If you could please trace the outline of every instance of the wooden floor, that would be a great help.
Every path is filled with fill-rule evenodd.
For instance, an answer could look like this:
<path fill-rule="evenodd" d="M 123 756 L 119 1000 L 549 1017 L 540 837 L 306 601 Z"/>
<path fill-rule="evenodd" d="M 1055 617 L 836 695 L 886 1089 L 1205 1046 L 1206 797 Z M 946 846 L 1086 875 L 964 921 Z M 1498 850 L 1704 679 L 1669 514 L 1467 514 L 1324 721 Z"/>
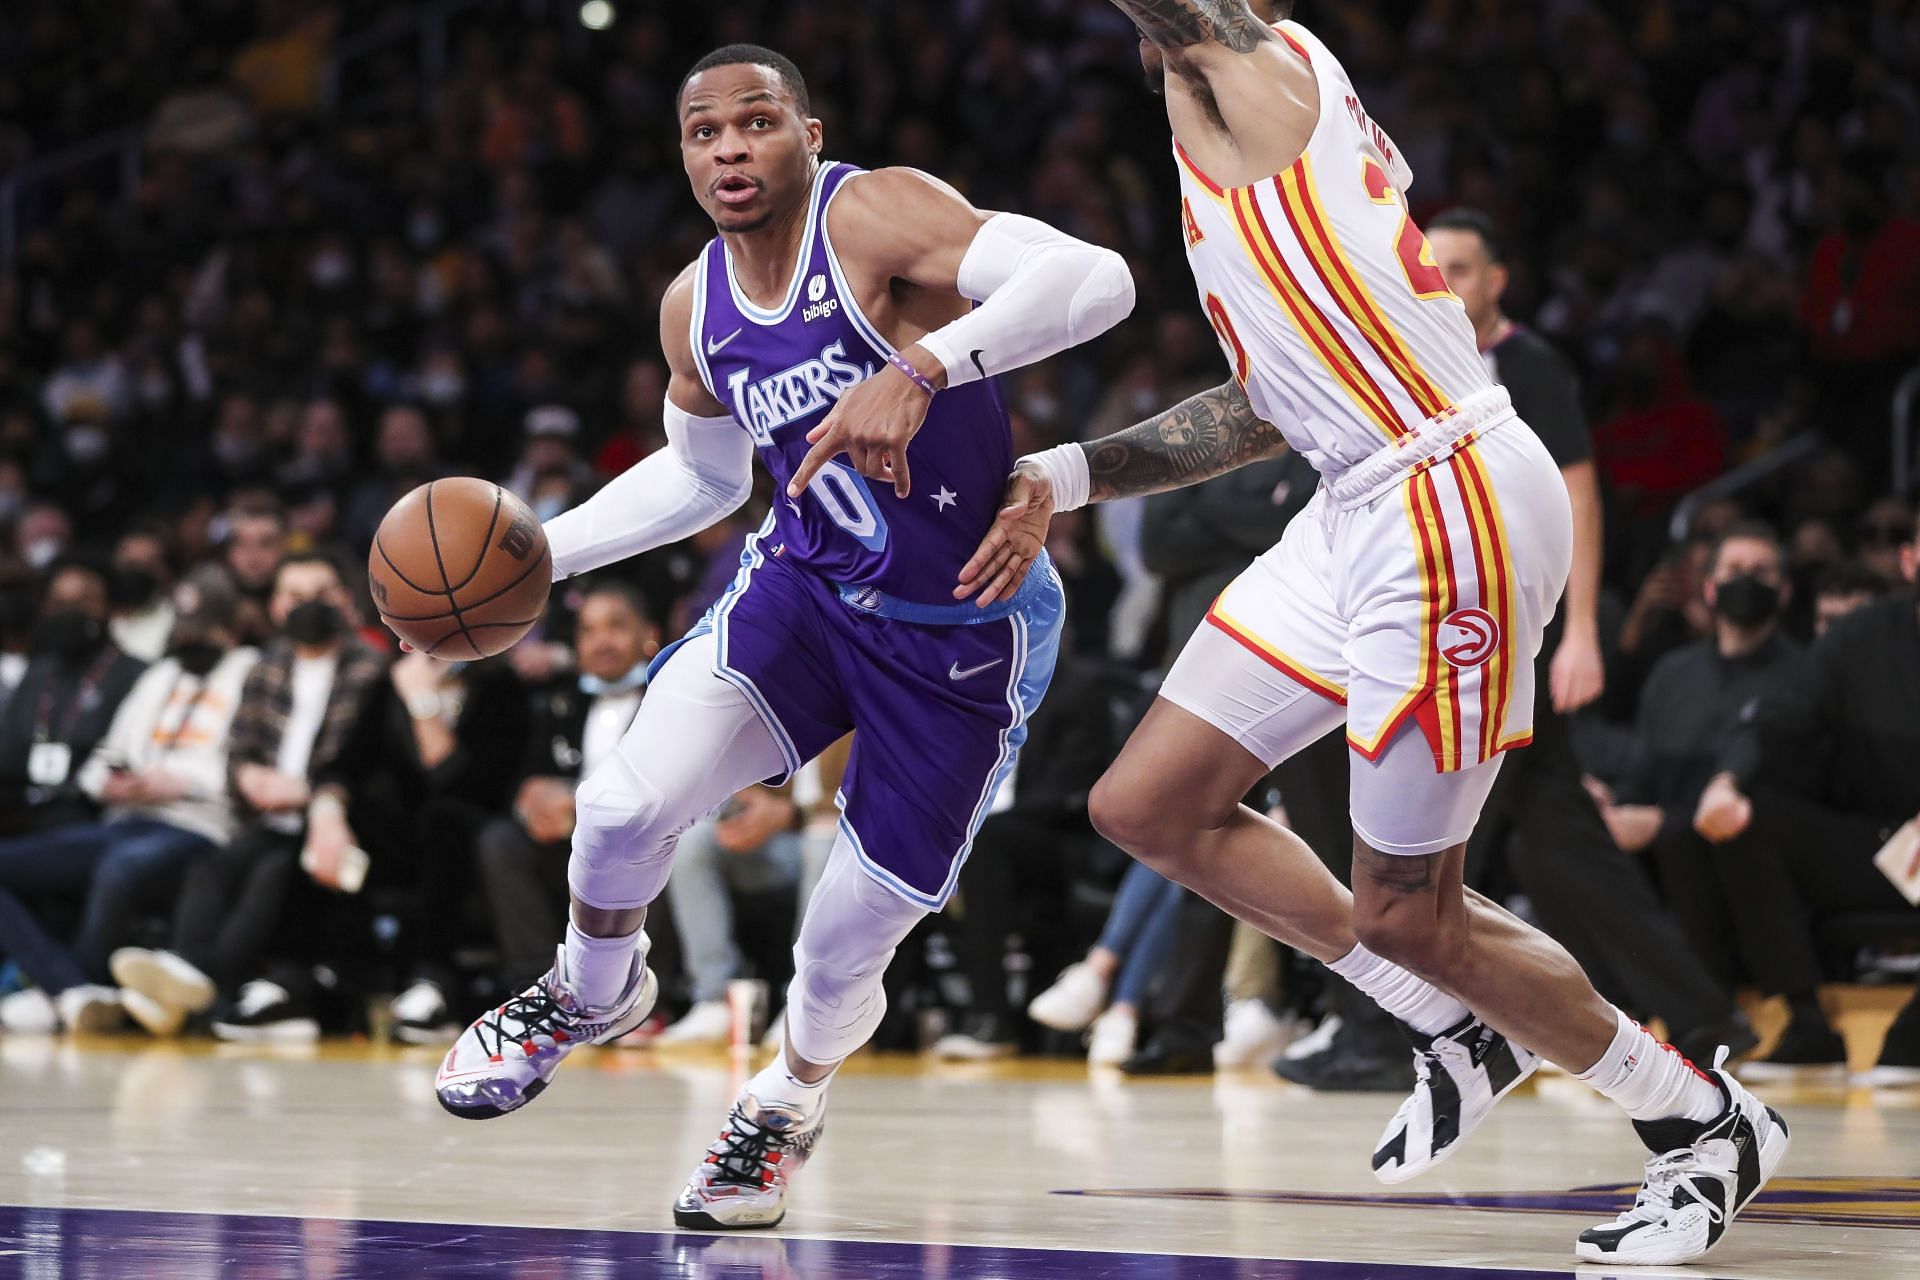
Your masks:
<path fill-rule="evenodd" d="M 939 1067 L 911 1059 L 856 1059 L 836 1084 L 827 1135 L 777 1235 L 712 1238 L 672 1234 L 669 1204 L 723 1115 L 744 1064 L 609 1050 L 581 1053 L 529 1111 L 485 1124 L 448 1118 L 430 1096 L 436 1051 L 337 1046 L 295 1051 L 12 1036 L 0 1041 L 0 1207 L 0 1276 L 645 1276 L 1250 1277 L 1427 1280 L 1479 1275 L 1600 1276 L 1618 1271 L 1573 1266 L 1573 1236 L 1621 1207 L 1642 1157 L 1615 1109 L 1562 1077 L 1517 1093 L 1458 1156 L 1426 1179 L 1389 1192 L 1371 1179 L 1366 1159 L 1394 1098 L 1315 1095 L 1258 1075 L 1178 1082 L 1129 1081 L 1065 1062 Z M 1835 1090 L 1766 1093 L 1795 1126 L 1795 1146 L 1784 1174 L 1705 1265 L 1657 1274 L 1771 1280 L 1920 1275 L 1920 1095 Z"/>

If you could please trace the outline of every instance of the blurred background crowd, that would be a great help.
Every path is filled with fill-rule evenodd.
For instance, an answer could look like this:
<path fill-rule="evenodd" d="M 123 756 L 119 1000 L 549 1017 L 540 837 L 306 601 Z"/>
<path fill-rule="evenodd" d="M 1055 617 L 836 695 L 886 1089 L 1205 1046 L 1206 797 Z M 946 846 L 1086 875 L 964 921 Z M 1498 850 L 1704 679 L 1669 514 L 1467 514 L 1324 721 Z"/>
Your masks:
<path fill-rule="evenodd" d="M 367 1030 L 430 1043 L 546 968 L 561 928 L 573 782 L 617 739 L 644 694 L 644 660 L 694 621 L 728 581 L 764 501 L 696 538 L 556 591 L 551 618 L 511 655 L 466 667 L 395 654 L 368 609 L 362 565 L 374 527 L 396 497 L 443 474 L 495 478 L 551 517 L 662 444 L 655 311 L 664 286 L 710 235 L 678 165 L 675 88 L 700 52 L 735 39 L 772 44 L 804 68 L 834 159 L 928 168 L 986 207 L 1026 212 L 1128 257 L 1141 305 L 1120 331 L 1009 380 L 1020 451 L 1109 432 L 1222 380 L 1225 366 L 1190 292 L 1162 106 L 1143 90 L 1132 29 L 1105 0 L 741 0 L 721 7 L 537 0 L 134 0 L 14 0 L 0 29 L 0 935 L 7 1031 L 118 1026 L 284 1040 Z M 1761 1069 L 1831 1071 L 1845 1056 L 1816 995 L 1819 983 L 1893 970 L 1920 922 L 1871 857 L 1920 807 L 1920 636 L 1913 456 L 1897 430 L 1920 366 L 1920 6 L 1904 0 L 1304 0 L 1298 14 L 1333 47 L 1417 174 L 1411 195 L 1504 378 L 1603 522 L 1596 604 L 1548 640 L 1541 743 L 1520 754 L 1474 848 L 1475 881 L 1563 938 L 1612 997 L 1691 1046 L 1756 1047 L 1734 991 L 1786 997 L 1793 1018 Z M 1215 591 L 1270 543 L 1313 490 L 1312 471 L 1284 458 L 1176 495 L 1058 518 L 1050 546 L 1071 598 L 1072 650 L 948 911 L 903 948 L 884 1044 L 968 1057 L 1076 1049 L 1139 1072 L 1263 1064 L 1322 1088 L 1404 1088 L 1408 1055 L 1350 994 L 1102 844 L 1085 821 L 1085 796 Z M 779 995 L 792 923 L 831 836 L 834 753 L 785 789 L 749 791 L 689 834 L 653 932 L 671 999 L 649 1042 L 725 1042 L 733 983 Z M 1344 751 L 1336 741 L 1282 769 L 1260 795 L 1338 866 L 1346 851 Z M 1920 1080 L 1920 1018 L 1901 1018 L 1880 1061 Z"/>

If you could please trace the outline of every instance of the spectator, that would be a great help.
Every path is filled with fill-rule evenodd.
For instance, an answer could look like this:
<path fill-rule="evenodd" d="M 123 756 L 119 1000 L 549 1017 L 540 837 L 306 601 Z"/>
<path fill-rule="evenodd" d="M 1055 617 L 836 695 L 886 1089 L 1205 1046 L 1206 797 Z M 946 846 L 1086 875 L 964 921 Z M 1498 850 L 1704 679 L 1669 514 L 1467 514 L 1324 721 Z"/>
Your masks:
<path fill-rule="evenodd" d="M 29 664 L 29 654 L 39 603 L 39 587 L 33 572 L 21 560 L 0 558 L 0 721 L 4 721 L 4 708 L 24 676 Z"/>
<path fill-rule="evenodd" d="M 1904 589 L 1842 617 L 1817 641 L 1790 681 L 1761 690 L 1759 710 L 1703 792 L 1692 822 L 1727 890 L 1742 957 L 1762 991 L 1787 997 L 1791 1021 L 1768 1058 L 1742 1069 L 1758 1077 L 1844 1072 L 1848 1054 L 1816 997 L 1823 974 L 1813 924 L 1837 912 L 1890 912 L 1909 936 L 1920 920 L 1872 859 L 1902 824 L 1920 819 L 1920 618 L 1920 522 L 1901 556 Z M 1865 1084 L 1920 1084 L 1920 998 L 1919 993 L 1897 1015 Z"/>
<path fill-rule="evenodd" d="M 275 631 L 267 610 L 277 570 L 289 547 L 289 529 L 285 513 L 277 499 L 261 494 L 237 502 L 224 514 L 225 533 L 221 558 L 242 597 L 240 628 L 242 637 L 252 643 L 266 643 Z"/>
<path fill-rule="evenodd" d="M 1824 567 L 1815 580 L 1814 634 L 1816 638 L 1824 636 L 1836 621 L 1888 594 L 1889 580 L 1858 562 L 1842 561 Z"/>
<path fill-rule="evenodd" d="M 156 662 L 166 651 L 173 630 L 174 612 L 171 596 L 175 575 L 174 559 L 164 527 L 154 523 L 123 535 L 115 550 L 109 586 L 111 613 L 109 632 L 118 648 L 144 662 Z"/>
<path fill-rule="evenodd" d="M 0 786 L 9 801 L 0 811 L 11 832 L 41 831 L 92 818 L 95 802 L 80 786 L 79 769 L 106 734 L 117 709 L 141 673 L 144 663 L 117 650 L 107 633 L 107 580 L 100 570 L 81 561 L 67 561 L 54 569 L 35 624 L 32 658 L 0 721 Z"/>
<path fill-rule="evenodd" d="M 237 597 L 222 573 L 202 570 L 179 587 L 169 654 L 142 673 L 113 717 L 110 729 L 79 770 L 78 785 L 104 808 L 100 817 L 0 843 L 0 951 L 10 955 L 41 988 L 0 1005 L 0 1023 L 19 1030 L 21 1018 L 44 1026 L 56 1010 L 59 1024 L 76 1031 L 107 1030 L 121 1020 L 122 996 L 107 985 L 109 956 L 129 942 L 138 910 L 169 899 L 186 866 L 233 834 L 226 779 L 228 735 L 244 679 L 259 655 L 236 644 Z M 54 937 L 41 913 L 57 899 L 85 903 L 71 948 Z M 132 992 L 126 1006 L 142 1024 L 160 1031 L 174 1014 Z"/>
<path fill-rule="evenodd" d="M 1183 890 L 1142 863 L 1134 862 L 1123 877 L 1101 937 L 1085 958 L 1071 965 L 1028 1005 L 1028 1015 L 1043 1025 L 1063 1032 L 1089 1031 L 1088 1063 L 1097 1066 L 1118 1066 L 1137 1051 L 1138 1009 L 1151 980 L 1157 975 L 1174 939 Z"/>
<path fill-rule="evenodd" d="M 1710 574 L 1703 593 L 1715 619 L 1713 636 L 1679 648 L 1660 661 L 1647 681 L 1636 726 L 1637 759 L 1603 812 L 1608 826 L 1623 851 L 1650 853 L 1668 898 L 1709 969 L 1730 987 L 1735 979 L 1736 937 L 1724 886 L 1692 825 L 1703 792 L 1744 720 L 1750 718 L 1761 696 L 1790 677 L 1802 657 L 1796 646 L 1779 634 L 1779 618 L 1785 603 L 1784 551 L 1770 527 L 1748 523 L 1734 526 L 1713 549 Z"/>
<path fill-rule="evenodd" d="M 232 840 L 197 862 L 188 874 L 174 912 L 172 947 L 145 956 L 125 972 L 115 963 L 121 984 L 165 1009 L 154 1021 L 163 1032 L 210 1007 L 218 996 L 236 997 L 214 1026 L 224 1038 L 247 1040 L 308 1040 L 318 1033 L 307 990 L 289 976 L 280 982 L 259 977 L 259 969 L 283 924 L 283 909 L 299 866 L 324 887 L 341 885 L 353 840 L 339 797 L 316 795 L 312 780 L 333 764 L 383 670 L 381 659 L 351 637 L 351 606 L 338 565 L 322 554 L 288 556 L 275 573 L 268 611 L 278 634 L 244 681 L 229 740 L 228 775 L 238 830 Z"/>
<path fill-rule="evenodd" d="M 46 502 L 37 502 L 29 505 L 23 512 L 15 528 L 15 553 L 35 571 L 45 571 L 65 552 L 71 539 L 71 523 L 66 514 L 58 505 Z"/>
<path fill-rule="evenodd" d="M 361 849 L 372 858 L 366 891 L 396 895 L 402 989 L 389 1004 L 390 1032 L 403 1043 L 449 1042 L 466 1022 L 453 1018 L 454 962 L 477 872 L 475 851 L 479 834 L 512 786 L 524 747 L 528 717 L 527 693 L 506 660 L 448 663 L 414 650 L 389 665 L 388 679 L 377 683 L 339 751 L 315 772 L 315 796 L 323 814 L 309 832 L 308 855 L 325 860 L 329 838 Z M 345 822 L 337 827 L 326 813 L 337 805 L 344 812 Z"/>
<path fill-rule="evenodd" d="M 1862 516 L 1857 531 L 1858 554 L 1863 566 L 1890 582 L 1901 580 L 1901 557 L 1915 518 L 1915 510 L 1897 497 L 1887 496 L 1873 501 Z"/>
<path fill-rule="evenodd" d="M 644 692 L 648 659 L 658 650 L 657 633 L 643 598 L 627 586 L 608 580 L 590 585 L 579 607 L 574 643 L 577 674 L 563 673 L 536 694 L 532 727 L 527 735 L 528 755 L 510 816 L 497 817 L 479 831 L 478 848 L 492 927 L 501 952 L 501 986 L 518 991 L 552 966 L 552 949 L 564 932 L 568 899 L 565 869 L 574 821 L 574 791 L 576 783 L 615 747 L 636 715 Z"/>
<path fill-rule="evenodd" d="M 357 548 L 369 547 L 379 524 L 393 504 L 412 489 L 445 475 L 436 458 L 437 450 L 432 430 L 423 411 L 410 405 L 398 405 L 387 409 L 381 418 L 374 453 L 376 472 L 358 483 L 348 503 L 344 527 L 349 544 Z"/>

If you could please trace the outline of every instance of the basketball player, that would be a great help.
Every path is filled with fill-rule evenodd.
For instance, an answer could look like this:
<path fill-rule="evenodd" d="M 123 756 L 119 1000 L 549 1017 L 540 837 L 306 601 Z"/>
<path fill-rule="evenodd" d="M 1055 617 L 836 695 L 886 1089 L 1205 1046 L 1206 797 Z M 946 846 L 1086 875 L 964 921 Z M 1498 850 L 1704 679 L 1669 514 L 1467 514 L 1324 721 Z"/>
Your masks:
<path fill-rule="evenodd" d="M 664 411 L 669 445 L 547 525 L 557 578 L 581 573 L 694 534 L 747 500 L 755 449 L 780 486 L 771 517 L 748 542 L 735 583 L 689 635 L 655 661 L 649 692 L 620 746 L 581 783 L 569 870 L 572 916 L 554 968 L 543 980 L 474 1023 L 447 1055 L 436 1080 L 441 1104 L 460 1117 L 498 1117 L 534 1099 L 575 1046 L 615 1038 L 645 1019 L 656 997 L 642 925 L 684 830 L 747 785 L 784 778 L 852 729 L 838 838 L 799 931 L 782 1054 L 747 1084 L 674 1209 L 683 1227 L 771 1227 L 783 1217 L 788 1182 L 821 1137 L 826 1087 L 837 1066 L 873 1033 L 884 1011 L 881 976 L 896 946 L 921 918 L 945 905 L 993 794 L 1009 774 L 1055 663 L 1064 608 L 1058 576 L 1043 558 L 990 609 L 953 601 L 948 589 L 994 517 L 1012 457 L 1009 421 L 994 377 L 1104 332 L 1131 311 L 1133 287 L 1125 261 L 1022 216 L 979 212 L 946 185 L 910 169 L 865 172 L 821 159 L 823 137 L 799 71 L 785 57 L 756 46 L 728 46 L 700 61 L 678 96 L 683 160 L 694 194 L 719 234 L 671 286 L 662 303 L 661 341 L 671 373 Z"/>
<path fill-rule="evenodd" d="M 1672 1264 L 1703 1256 L 1781 1161 L 1788 1127 L 1718 1067 L 1703 1073 L 1600 998 L 1563 948 L 1462 886 L 1463 850 L 1506 751 L 1531 738 L 1533 656 L 1569 573 L 1570 505 L 1556 466 L 1480 361 L 1471 327 L 1404 203 L 1412 175 L 1325 45 L 1298 24 L 1266 25 L 1240 0 L 1115 0 L 1139 27 L 1149 78 L 1163 82 L 1182 185 L 1181 224 L 1200 295 L 1234 371 L 1234 380 L 1124 432 L 1022 459 L 1001 517 L 955 591 L 991 603 L 1022 578 L 1051 511 L 1187 484 L 1294 446 L 1322 472 L 1322 487 L 1276 546 L 1227 589 L 1169 674 L 1155 706 L 1092 796 L 1093 819 L 1108 837 L 1246 921 L 1320 958 L 1412 1028 L 1422 1049 L 1416 1093 L 1400 1108 L 1373 1159 L 1381 1178 L 1395 1182 L 1440 1160 L 1545 1054 L 1624 1106 L 1651 1152 L 1643 1191 L 1626 1214 L 1579 1237 L 1579 1256 L 1618 1263 Z M 1350 747 L 1354 869 L 1350 896 L 1295 837 L 1238 801 L 1274 765 L 1344 722 Z"/>

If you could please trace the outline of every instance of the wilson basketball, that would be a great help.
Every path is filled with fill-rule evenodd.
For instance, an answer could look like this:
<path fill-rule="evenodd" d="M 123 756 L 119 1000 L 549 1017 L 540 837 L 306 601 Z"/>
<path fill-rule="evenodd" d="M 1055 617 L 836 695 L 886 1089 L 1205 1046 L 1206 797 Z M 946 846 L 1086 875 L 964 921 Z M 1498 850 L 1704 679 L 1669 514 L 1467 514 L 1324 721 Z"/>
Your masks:
<path fill-rule="evenodd" d="M 538 518 L 520 499 L 490 482 L 473 478 L 451 478 L 427 483 L 404 496 L 381 521 L 369 557 L 370 590 L 382 621 L 410 645 L 437 658 L 462 660 L 493 656 L 521 639 L 542 615 L 551 587 L 550 551 Z"/>

